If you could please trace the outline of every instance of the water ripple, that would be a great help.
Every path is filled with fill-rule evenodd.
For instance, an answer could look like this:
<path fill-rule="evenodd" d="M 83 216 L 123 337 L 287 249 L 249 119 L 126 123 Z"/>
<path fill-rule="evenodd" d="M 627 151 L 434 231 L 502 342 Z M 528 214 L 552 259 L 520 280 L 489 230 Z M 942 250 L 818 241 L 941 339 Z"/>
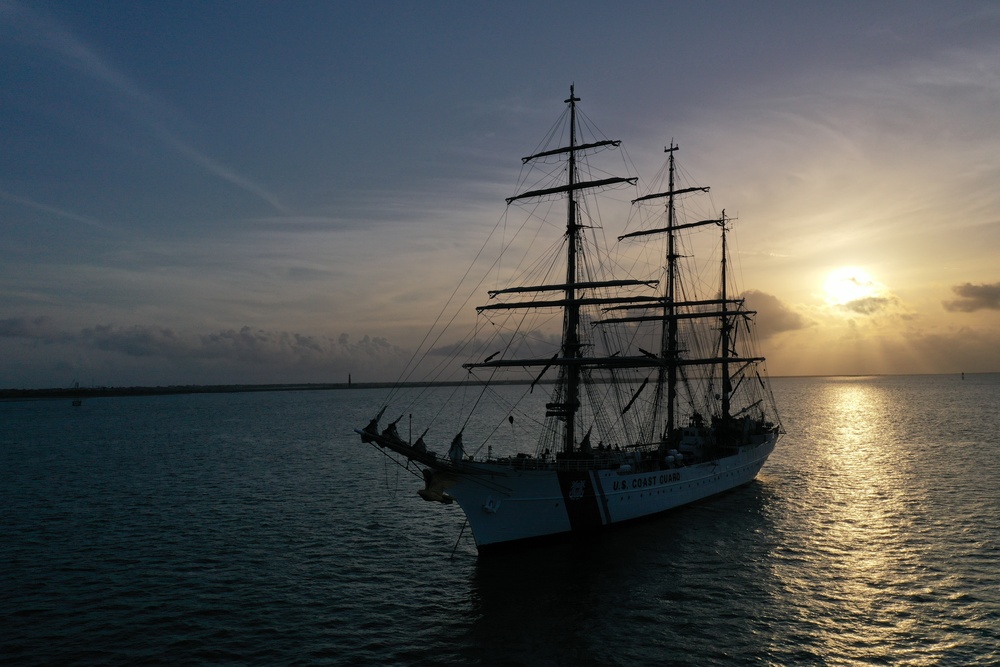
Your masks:
<path fill-rule="evenodd" d="M 468 534 L 455 544 L 464 519 L 457 507 L 425 503 L 414 495 L 420 481 L 359 444 L 350 428 L 366 422 L 377 399 L 369 390 L 92 400 L 74 410 L 60 402 L 0 403 L 0 536 L 5 564 L 0 582 L 0 662 L 16 664 L 161 664 L 638 665 L 991 665 L 1000 663 L 1000 507 L 996 376 L 968 376 L 965 382 L 943 377 L 779 380 L 775 385 L 788 433 L 756 482 L 719 498 L 590 538 L 479 559 Z"/>

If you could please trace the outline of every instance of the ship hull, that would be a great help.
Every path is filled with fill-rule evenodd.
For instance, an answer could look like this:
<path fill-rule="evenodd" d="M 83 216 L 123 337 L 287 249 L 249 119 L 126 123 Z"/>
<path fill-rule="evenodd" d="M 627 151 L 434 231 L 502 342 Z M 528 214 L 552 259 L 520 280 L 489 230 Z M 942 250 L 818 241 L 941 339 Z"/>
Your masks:
<path fill-rule="evenodd" d="M 771 435 L 759 445 L 741 447 L 737 454 L 698 464 L 638 473 L 623 473 L 617 469 L 558 469 L 524 470 L 493 463 L 467 464 L 458 470 L 437 470 L 428 482 L 457 502 L 466 514 L 478 548 L 482 550 L 523 541 L 600 529 L 604 527 L 657 514 L 716 495 L 753 481 L 774 448 L 777 435 Z"/>

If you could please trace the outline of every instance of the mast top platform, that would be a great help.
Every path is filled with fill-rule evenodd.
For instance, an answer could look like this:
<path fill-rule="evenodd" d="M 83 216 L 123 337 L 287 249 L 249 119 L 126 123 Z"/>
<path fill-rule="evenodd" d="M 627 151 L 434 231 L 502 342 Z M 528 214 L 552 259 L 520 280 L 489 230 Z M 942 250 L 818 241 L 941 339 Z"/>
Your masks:
<path fill-rule="evenodd" d="M 570 89 L 570 97 L 563 102 L 568 103 L 574 103 L 581 100 L 581 98 L 576 97 L 574 93 L 575 84 L 571 84 Z"/>

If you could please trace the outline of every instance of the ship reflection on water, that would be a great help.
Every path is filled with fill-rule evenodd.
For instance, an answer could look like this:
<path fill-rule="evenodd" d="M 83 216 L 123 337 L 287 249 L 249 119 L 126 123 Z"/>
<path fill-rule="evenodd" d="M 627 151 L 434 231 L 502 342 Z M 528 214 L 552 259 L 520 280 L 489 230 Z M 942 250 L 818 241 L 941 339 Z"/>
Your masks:
<path fill-rule="evenodd" d="M 595 534 L 522 551 L 512 551 L 478 558 L 471 583 L 474 620 L 468 642 L 483 651 L 474 658 L 503 664 L 516 664 L 523 655 L 533 655 L 535 664 L 633 664 L 644 662 L 683 664 L 687 657 L 711 655 L 717 649 L 720 630 L 743 641 L 766 636 L 769 623 L 770 573 L 773 493 L 768 484 L 758 481 L 711 500 Z M 689 664 L 712 664 L 695 659 Z M 641 637 L 633 629 L 642 627 Z"/>

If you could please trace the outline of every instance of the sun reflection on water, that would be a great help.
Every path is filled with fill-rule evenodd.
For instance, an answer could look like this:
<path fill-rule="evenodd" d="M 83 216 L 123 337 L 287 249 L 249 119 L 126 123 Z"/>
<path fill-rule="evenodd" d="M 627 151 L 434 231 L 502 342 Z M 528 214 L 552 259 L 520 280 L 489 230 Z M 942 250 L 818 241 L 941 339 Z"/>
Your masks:
<path fill-rule="evenodd" d="M 918 512 L 923 499 L 919 482 L 910 473 L 913 453 L 896 429 L 897 411 L 903 409 L 885 389 L 865 379 L 831 381 L 822 394 L 826 448 L 807 481 L 815 504 L 814 525 L 802 549 L 813 568 L 828 573 L 825 585 L 811 596 L 812 603 L 823 610 L 822 618 L 827 619 L 822 634 L 829 650 L 840 653 L 843 649 L 883 651 L 885 646 L 912 639 L 922 611 L 913 596 L 897 594 L 904 589 L 910 592 L 921 568 L 920 554 L 909 538 L 918 528 Z"/>

